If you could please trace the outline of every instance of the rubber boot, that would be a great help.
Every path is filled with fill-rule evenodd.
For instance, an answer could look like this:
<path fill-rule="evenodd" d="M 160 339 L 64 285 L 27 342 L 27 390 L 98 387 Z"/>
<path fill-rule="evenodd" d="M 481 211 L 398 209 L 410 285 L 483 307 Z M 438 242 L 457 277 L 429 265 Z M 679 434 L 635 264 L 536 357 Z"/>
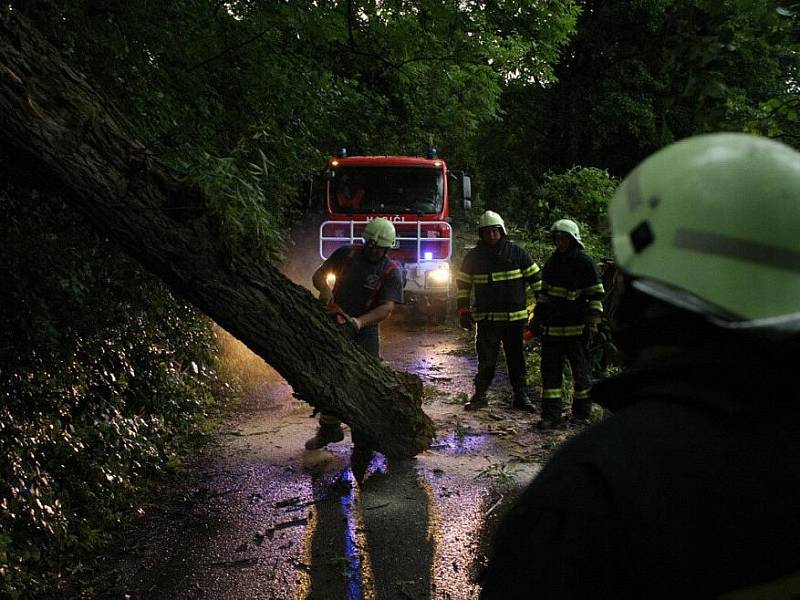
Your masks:
<path fill-rule="evenodd" d="M 344 437 L 344 432 L 340 424 L 320 424 L 314 437 L 306 441 L 305 446 L 306 450 L 311 450 L 320 449 L 331 443 L 340 442 Z"/>
<path fill-rule="evenodd" d="M 561 416 L 561 399 L 548 398 L 542 400 L 542 418 L 537 427 L 542 430 L 555 429 L 561 428 L 563 424 Z"/>
<path fill-rule="evenodd" d="M 591 411 L 591 401 L 587 399 L 580 400 L 574 400 L 572 408 L 572 423 L 581 426 L 588 425 L 590 421 Z"/>
<path fill-rule="evenodd" d="M 374 453 L 374 451 L 364 446 L 354 446 L 351 456 L 351 469 L 354 477 L 357 482 L 362 483 L 367 473 L 368 468 Z"/>
<path fill-rule="evenodd" d="M 485 390 L 478 390 L 473 394 L 468 402 L 464 405 L 464 409 L 468 411 L 474 411 L 488 406 L 488 400 Z"/>
<path fill-rule="evenodd" d="M 366 440 L 363 436 L 353 432 L 351 435 L 353 443 L 353 449 L 351 455 L 351 470 L 356 481 L 360 483 L 364 480 L 370 463 L 373 456 L 374 452 Z"/>
<path fill-rule="evenodd" d="M 523 387 L 515 387 L 512 404 L 512 408 L 532 413 L 538 412 L 537 408 L 530 400 L 528 391 Z"/>

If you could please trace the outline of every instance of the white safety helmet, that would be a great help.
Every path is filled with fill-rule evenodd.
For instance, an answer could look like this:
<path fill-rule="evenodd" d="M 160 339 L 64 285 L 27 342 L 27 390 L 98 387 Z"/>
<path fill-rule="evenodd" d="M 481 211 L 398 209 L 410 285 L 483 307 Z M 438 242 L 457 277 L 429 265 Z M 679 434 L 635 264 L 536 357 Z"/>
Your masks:
<path fill-rule="evenodd" d="M 394 226 L 391 222 L 384 218 L 375 218 L 366 225 L 363 231 L 362 236 L 365 242 L 372 241 L 377 247 L 384 248 L 390 248 L 394 247 L 396 239 L 396 231 Z"/>
<path fill-rule="evenodd" d="M 559 233 L 571 236 L 574 241 L 583 248 L 584 246 L 581 240 L 578 226 L 574 221 L 567 219 L 560 219 L 553 224 L 551 228 L 551 235 Z"/>
<path fill-rule="evenodd" d="M 491 210 L 487 210 L 479 217 L 478 228 L 479 232 L 483 229 L 489 227 L 497 227 L 501 229 L 504 235 L 507 234 L 504 222 L 499 214 Z"/>

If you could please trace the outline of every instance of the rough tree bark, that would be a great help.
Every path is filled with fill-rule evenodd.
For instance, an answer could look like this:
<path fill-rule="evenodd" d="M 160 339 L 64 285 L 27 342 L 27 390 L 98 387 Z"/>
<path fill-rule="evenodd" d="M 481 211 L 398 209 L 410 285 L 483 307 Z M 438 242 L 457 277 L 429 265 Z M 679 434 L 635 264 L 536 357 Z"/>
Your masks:
<path fill-rule="evenodd" d="M 0 144 L 6 146 L 5 153 L 33 166 L 30 170 L 62 187 L 68 200 L 105 236 L 114 240 L 183 297 L 188 299 L 267 361 L 292 385 L 296 396 L 321 409 L 338 415 L 351 427 L 363 433 L 373 447 L 391 456 L 412 456 L 429 446 L 434 431 L 432 422 L 421 410 L 421 386 L 407 386 L 407 378 L 384 367 L 337 331 L 316 299 L 305 289 L 286 279 L 276 268 L 245 256 L 230 256 L 216 233 L 216 224 L 205 209 L 206 199 L 198 187 L 151 156 L 130 134 L 126 120 L 77 73 L 64 63 L 56 50 L 16 11 L 0 6 Z"/>

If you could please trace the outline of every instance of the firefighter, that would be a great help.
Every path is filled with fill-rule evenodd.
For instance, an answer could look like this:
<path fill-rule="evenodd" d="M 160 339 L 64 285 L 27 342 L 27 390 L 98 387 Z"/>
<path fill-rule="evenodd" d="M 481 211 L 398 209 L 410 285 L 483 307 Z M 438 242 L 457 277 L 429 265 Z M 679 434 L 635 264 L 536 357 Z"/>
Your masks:
<path fill-rule="evenodd" d="M 349 322 L 356 334 L 357 343 L 374 358 L 380 359 L 379 323 L 390 316 L 396 303 L 402 303 L 403 285 L 399 265 L 387 256 L 388 249 L 394 246 L 396 238 L 395 226 L 385 218 L 375 218 L 367 224 L 362 235 L 365 241 L 364 246 L 349 245 L 338 248 L 314 273 L 312 279 L 313 284 L 320 293 L 320 299 L 330 305 L 335 305 Z M 342 441 L 344 434 L 340 420 L 336 416 L 320 413 L 318 432 L 304 444 L 307 449 L 320 449 L 330 443 Z M 353 431 L 354 445 L 354 459 L 367 451 L 370 457 L 372 452 L 358 444 L 357 433 Z M 328 279 L 331 274 L 335 276 L 335 282 L 331 290 Z"/>
<path fill-rule="evenodd" d="M 800 352 L 800 153 L 778 142 L 746 134 L 707 134 L 674 143 L 644 161 L 624 180 L 609 205 L 613 251 L 625 278 L 611 324 L 627 368 L 621 375 L 596 384 L 592 398 L 613 410 L 614 415 L 566 443 L 542 470 L 499 526 L 483 584 L 482 599 L 560 598 L 797 598 L 800 593 L 800 414 L 796 381 Z"/>
<path fill-rule="evenodd" d="M 590 393 L 591 383 L 591 369 L 586 344 L 596 332 L 603 311 L 602 302 L 604 292 L 593 260 L 585 253 L 577 224 L 567 218 L 555 222 L 551 228 L 551 236 L 556 249 L 543 266 L 542 282 L 530 328 L 542 341 L 541 353 L 542 393 L 542 419 L 538 425 L 542 430 L 560 427 L 562 423 L 562 402 L 561 397 L 564 359 L 570 363 L 574 383 L 572 410 L 573 421 L 580 424 L 588 422 L 591 409 Z"/>
<path fill-rule="evenodd" d="M 479 243 L 466 254 L 457 277 L 459 319 L 462 327 L 471 331 L 477 322 L 476 347 L 479 368 L 474 380 L 475 392 L 465 406 L 466 410 L 477 410 L 488 405 L 486 393 L 494 375 L 501 342 L 505 353 L 510 381 L 513 389 L 512 408 L 533 412 L 535 408 L 527 396 L 525 359 L 523 349 L 523 335 L 528 316 L 526 287 L 531 286 L 536 292 L 540 284 L 540 269 L 524 249 L 509 239 L 503 220 L 496 212 L 486 211 L 480 216 L 478 225 Z M 471 296 L 474 290 L 474 304 L 470 306 Z"/>
<path fill-rule="evenodd" d="M 355 187 L 351 181 L 350 175 L 344 174 L 338 187 L 336 195 L 337 203 L 339 207 L 356 209 L 361 208 L 365 194 L 365 190 L 361 187 Z"/>

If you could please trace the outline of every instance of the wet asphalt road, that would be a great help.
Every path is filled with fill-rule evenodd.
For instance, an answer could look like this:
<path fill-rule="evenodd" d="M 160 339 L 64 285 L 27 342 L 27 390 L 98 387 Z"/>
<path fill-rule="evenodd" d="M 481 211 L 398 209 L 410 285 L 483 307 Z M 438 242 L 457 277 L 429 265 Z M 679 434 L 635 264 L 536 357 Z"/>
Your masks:
<path fill-rule="evenodd" d="M 400 599 L 476 599 L 480 587 L 475 580 L 483 559 L 487 517 L 497 514 L 498 508 L 536 473 L 542 461 L 568 433 L 539 433 L 531 428 L 538 417 L 507 409 L 511 394 L 504 372 L 500 372 L 490 394 L 490 407 L 478 413 L 465 413 L 461 405 L 470 391 L 475 365 L 470 336 L 448 325 L 431 327 L 393 317 L 394 323 L 384 329 L 383 357 L 391 366 L 419 374 L 427 386 L 424 408 L 437 424 L 437 437 L 431 448 L 413 460 L 389 463 L 376 453 L 364 482 L 356 484 L 349 467 L 350 437 L 321 451 L 304 451 L 303 444 L 316 428 L 309 406 L 293 398 L 291 388 L 277 374 L 260 384 L 221 428 L 213 443 L 148 507 L 119 550 L 105 560 L 99 578 L 83 593 L 88 597 L 129 598 Z"/>

